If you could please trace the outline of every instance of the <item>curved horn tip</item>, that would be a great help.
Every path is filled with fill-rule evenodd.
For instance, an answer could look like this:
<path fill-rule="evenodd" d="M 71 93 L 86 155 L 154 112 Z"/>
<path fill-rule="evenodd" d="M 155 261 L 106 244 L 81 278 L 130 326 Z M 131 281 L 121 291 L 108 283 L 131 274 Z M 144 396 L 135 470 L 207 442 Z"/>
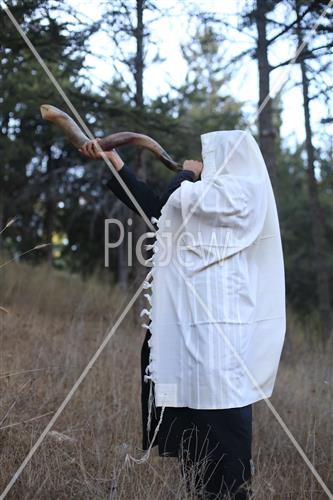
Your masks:
<path fill-rule="evenodd" d="M 43 119 L 48 110 L 49 105 L 45 104 L 43 104 L 40 106 L 40 110 L 42 117 Z"/>
<path fill-rule="evenodd" d="M 58 108 L 52 105 L 46 104 L 42 104 L 40 107 L 40 111 L 43 119 L 50 121 L 52 121 L 58 116 L 65 116 L 65 113 Z"/>

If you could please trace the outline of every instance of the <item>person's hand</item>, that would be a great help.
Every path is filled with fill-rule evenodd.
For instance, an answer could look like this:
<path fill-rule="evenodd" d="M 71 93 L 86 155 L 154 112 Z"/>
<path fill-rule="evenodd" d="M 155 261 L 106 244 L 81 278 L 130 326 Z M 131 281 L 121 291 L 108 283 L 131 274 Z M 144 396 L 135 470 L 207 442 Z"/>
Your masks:
<path fill-rule="evenodd" d="M 193 172 L 196 180 L 198 179 L 202 171 L 203 167 L 203 166 L 202 162 L 194 160 L 185 160 L 183 164 L 183 170 L 189 170 Z"/>
<path fill-rule="evenodd" d="M 116 169 L 118 171 L 123 167 L 124 163 L 123 161 L 115 149 L 108 151 L 103 151 L 99 145 L 100 139 L 96 139 L 89 141 L 82 146 L 79 150 L 82 154 L 89 158 L 94 159 L 103 159 L 103 157 L 108 158 Z"/>

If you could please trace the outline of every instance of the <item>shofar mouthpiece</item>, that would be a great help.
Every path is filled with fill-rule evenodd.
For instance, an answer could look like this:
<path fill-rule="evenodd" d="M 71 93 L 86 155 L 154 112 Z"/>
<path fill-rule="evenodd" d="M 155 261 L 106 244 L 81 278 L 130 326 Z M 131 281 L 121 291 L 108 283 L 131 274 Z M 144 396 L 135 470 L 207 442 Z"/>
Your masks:
<path fill-rule="evenodd" d="M 174 161 L 164 149 L 153 139 L 147 135 L 131 132 L 119 132 L 100 139 L 99 144 L 103 151 L 107 151 L 123 145 L 129 144 L 139 146 L 148 149 L 157 157 L 171 170 L 176 172 L 182 170 L 182 166 Z M 82 147 L 89 139 L 81 130 L 74 120 L 67 114 L 59 109 L 51 105 L 45 104 L 40 108 L 43 119 L 54 123 L 61 128 L 72 144 L 78 149 Z"/>

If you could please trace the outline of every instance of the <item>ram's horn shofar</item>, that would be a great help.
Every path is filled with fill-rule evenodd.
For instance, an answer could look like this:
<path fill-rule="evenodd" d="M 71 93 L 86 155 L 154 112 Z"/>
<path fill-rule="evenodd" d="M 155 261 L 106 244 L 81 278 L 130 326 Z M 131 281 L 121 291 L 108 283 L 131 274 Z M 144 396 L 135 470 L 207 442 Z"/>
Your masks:
<path fill-rule="evenodd" d="M 170 170 L 177 171 L 182 170 L 182 166 L 174 161 L 164 149 L 152 138 L 146 135 L 132 132 L 118 132 L 100 139 L 99 144 L 101 148 L 105 151 L 128 144 L 139 146 L 148 149 L 166 165 Z M 52 122 L 62 129 L 64 133 L 73 145 L 78 149 L 82 147 L 89 139 L 81 130 L 74 120 L 66 113 L 51 105 L 45 104 L 40 108 L 43 119 Z"/>

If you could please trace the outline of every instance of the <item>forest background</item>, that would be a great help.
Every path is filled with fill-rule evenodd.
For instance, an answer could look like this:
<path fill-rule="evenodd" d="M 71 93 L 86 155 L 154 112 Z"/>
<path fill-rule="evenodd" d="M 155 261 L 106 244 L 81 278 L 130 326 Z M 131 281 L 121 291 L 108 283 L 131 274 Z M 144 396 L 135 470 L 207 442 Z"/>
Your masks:
<path fill-rule="evenodd" d="M 200 134 L 216 130 L 249 129 L 260 144 L 274 189 L 279 214 L 285 263 L 288 318 L 287 334 L 274 402 L 327 481 L 332 481 L 332 448 L 328 439 L 332 412 L 331 399 L 333 236 L 333 145 L 332 86 L 333 8 L 321 1 L 276 0 L 202 1 L 94 1 L 12 0 L 6 2 L 20 26 L 96 137 L 120 131 L 142 132 L 154 138 L 178 161 L 201 158 Z M 2 454 L 1 483 L 5 485 L 43 428 L 44 416 L 53 413 L 110 326 L 138 287 L 142 270 L 135 264 L 128 268 L 126 243 L 110 251 L 110 267 L 104 267 L 104 220 L 113 216 L 127 225 L 128 217 L 141 232 L 147 229 L 138 215 L 134 216 L 105 186 L 111 174 L 104 162 L 84 159 L 53 125 L 42 121 L 39 108 L 45 102 L 70 112 L 2 7 L 0 22 L 0 164 L 1 336 L 2 430 Z M 132 315 L 107 350 L 107 356 L 90 375 L 84 392 L 79 394 L 56 428 L 66 437 L 53 436 L 54 442 L 45 443 L 16 485 L 18 497 L 45 498 L 57 493 L 58 497 L 107 498 L 113 490 L 121 498 L 177 498 L 170 490 L 173 467 L 156 461 L 134 472 L 131 480 L 119 465 L 126 445 L 140 442 L 139 387 L 139 355 L 143 332 L 139 334 L 137 317 Z M 264 498 L 322 498 L 322 490 L 278 427 L 271 436 L 272 417 L 259 403 L 254 431 L 257 469 L 255 491 Z M 148 152 L 129 147 L 117 149 L 126 163 L 159 194 L 173 175 Z M 146 478 L 154 477 L 148 492 Z M 179 499 L 185 493 L 178 484 Z"/>

